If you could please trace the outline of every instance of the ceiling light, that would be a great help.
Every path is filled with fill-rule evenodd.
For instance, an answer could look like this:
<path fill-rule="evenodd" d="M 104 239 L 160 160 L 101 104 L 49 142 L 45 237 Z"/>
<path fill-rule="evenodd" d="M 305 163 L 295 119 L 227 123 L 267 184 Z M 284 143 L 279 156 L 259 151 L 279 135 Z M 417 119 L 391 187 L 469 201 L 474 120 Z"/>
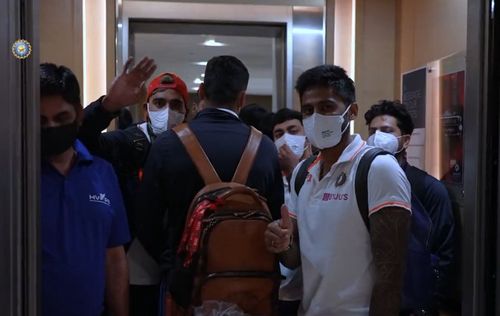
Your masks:
<path fill-rule="evenodd" d="M 206 74 L 202 73 L 201 76 L 203 78 L 206 76 L 204 75 Z"/>
<path fill-rule="evenodd" d="M 207 61 L 203 61 L 201 62 L 195 62 L 194 64 L 202 66 L 206 66 L 207 65 Z"/>
<path fill-rule="evenodd" d="M 190 88 L 192 89 L 190 90 L 194 91 L 198 91 L 199 90 L 199 86 L 195 86 Z"/>
<path fill-rule="evenodd" d="M 219 47 L 226 46 L 226 44 L 221 42 L 218 42 L 213 39 L 209 39 L 211 40 L 207 40 L 201 45 L 212 47 Z"/>
<path fill-rule="evenodd" d="M 199 78 L 197 78 L 194 80 L 194 84 L 200 84 L 204 82 Z"/>
<path fill-rule="evenodd" d="M 294 27 L 292 31 L 293 34 L 304 35 L 323 35 L 323 31 L 324 30 L 320 29 L 304 28 Z"/>

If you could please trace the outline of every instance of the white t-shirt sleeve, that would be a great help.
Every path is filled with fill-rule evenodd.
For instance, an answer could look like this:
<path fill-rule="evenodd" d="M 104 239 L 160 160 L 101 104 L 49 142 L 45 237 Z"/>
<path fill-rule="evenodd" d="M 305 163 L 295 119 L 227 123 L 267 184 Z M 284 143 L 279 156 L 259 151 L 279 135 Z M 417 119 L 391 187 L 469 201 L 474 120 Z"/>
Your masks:
<path fill-rule="evenodd" d="M 397 207 L 405 209 L 411 212 L 411 188 L 404 172 L 400 167 L 395 157 L 388 155 L 380 155 L 375 158 L 370 167 L 368 175 L 368 196 L 369 216 L 384 208 L 389 207 Z"/>

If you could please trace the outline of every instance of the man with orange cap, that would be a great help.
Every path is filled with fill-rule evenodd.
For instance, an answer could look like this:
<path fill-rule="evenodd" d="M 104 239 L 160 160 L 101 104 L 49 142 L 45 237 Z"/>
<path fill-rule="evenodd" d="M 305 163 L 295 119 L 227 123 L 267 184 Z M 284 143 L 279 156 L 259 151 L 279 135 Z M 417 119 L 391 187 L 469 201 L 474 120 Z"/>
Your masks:
<path fill-rule="evenodd" d="M 144 109 L 147 114 L 147 127 L 149 136 L 153 139 L 161 133 L 184 121 L 188 111 L 188 99 L 189 97 L 186 85 L 178 76 L 172 73 L 163 73 L 152 80 L 147 89 L 147 103 L 143 105 Z M 141 124 L 141 130 L 145 129 L 144 124 Z"/>
<path fill-rule="evenodd" d="M 117 173 L 126 207 L 133 240 L 129 246 L 127 254 L 129 267 L 130 299 L 130 315 L 157 315 L 159 292 L 159 286 L 161 279 L 160 268 L 154 259 L 149 255 L 135 236 L 136 225 L 133 214 L 137 212 L 135 199 L 141 180 L 143 167 L 151 145 L 158 135 L 183 122 L 188 112 L 188 104 L 189 94 L 185 83 L 180 77 L 173 73 L 162 73 L 153 79 L 147 88 L 147 96 L 145 102 L 140 101 L 139 93 L 144 98 L 145 91 L 143 87 L 139 87 L 136 103 L 142 103 L 146 121 L 122 130 L 101 133 L 125 106 L 131 105 L 123 102 L 119 105 L 110 106 L 104 102 L 109 95 L 102 98 L 85 108 L 85 117 L 79 137 L 93 154 L 100 156 L 112 163 Z M 119 76 L 112 85 L 116 85 L 116 81 L 126 81 Z M 127 76 L 127 70 L 120 76 Z"/>

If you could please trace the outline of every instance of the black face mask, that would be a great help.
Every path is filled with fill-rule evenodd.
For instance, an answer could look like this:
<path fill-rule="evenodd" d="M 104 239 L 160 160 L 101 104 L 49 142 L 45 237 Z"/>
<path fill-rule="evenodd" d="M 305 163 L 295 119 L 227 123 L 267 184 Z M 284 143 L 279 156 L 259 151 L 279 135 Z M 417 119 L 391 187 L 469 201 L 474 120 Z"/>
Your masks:
<path fill-rule="evenodd" d="M 73 145 L 77 137 L 78 129 L 78 125 L 76 121 L 73 123 L 56 127 L 41 128 L 41 149 L 42 157 L 48 157 L 60 154 L 65 151 Z"/>

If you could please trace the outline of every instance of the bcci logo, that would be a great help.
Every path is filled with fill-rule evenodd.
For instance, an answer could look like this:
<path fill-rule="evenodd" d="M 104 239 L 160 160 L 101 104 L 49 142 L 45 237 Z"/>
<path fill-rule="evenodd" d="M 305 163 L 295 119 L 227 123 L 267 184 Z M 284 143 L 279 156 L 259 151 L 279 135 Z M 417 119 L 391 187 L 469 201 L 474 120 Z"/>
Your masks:
<path fill-rule="evenodd" d="M 23 39 L 22 39 L 15 41 L 12 47 L 12 52 L 15 57 L 19 59 L 25 59 L 30 56 L 32 49 L 31 44 L 27 41 Z"/>

